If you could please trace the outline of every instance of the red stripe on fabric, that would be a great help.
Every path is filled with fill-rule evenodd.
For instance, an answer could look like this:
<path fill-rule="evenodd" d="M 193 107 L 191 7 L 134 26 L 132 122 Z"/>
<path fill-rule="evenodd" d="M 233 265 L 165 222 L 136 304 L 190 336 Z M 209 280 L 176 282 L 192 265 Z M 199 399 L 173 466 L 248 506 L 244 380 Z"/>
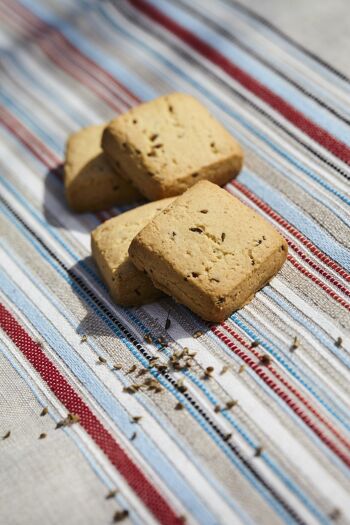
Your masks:
<path fill-rule="evenodd" d="M 297 404 L 286 392 L 282 390 L 279 386 L 266 372 L 261 365 L 239 348 L 220 330 L 218 326 L 211 326 L 212 332 L 221 340 L 253 370 L 264 382 L 272 390 L 288 405 L 291 409 L 319 438 L 331 450 L 350 468 L 350 457 L 333 442 L 312 420 Z"/>
<path fill-rule="evenodd" d="M 307 270 L 300 264 L 295 259 L 291 254 L 288 254 L 288 259 L 292 264 L 296 268 L 304 275 L 310 279 L 310 280 L 316 284 L 329 295 L 333 299 L 346 309 L 350 311 L 350 304 L 347 302 L 326 285 L 319 279 L 317 277 Z"/>
<path fill-rule="evenodd" d="M 0 325 L 39 374 L 59 400 L 69 412 L 79 415 L 81 425 L 120 473 L 138 496 L 160 522 L 167 525 L 183 525 L 182 519 L 176 515 L 174 511 L 166 501 L 135 464 L 107 430 L 103 426 L 94 414 L 45 354 L 39 344 L 33 340 L 10 312 L 0 302 Z"/>
<path fill-rule="evenodd" d="M 350 275 L 348 272 L 322 252 L 314 245 L 304 235 L 291 225 L 284 219 L 271 209 L 268 205 L 249 190 L 241 183 L 236 180 L 232 180 L 231 183 L 235 187 L 268 215 L 274 219 L 279 224 L 303 244 L 315 255 L 322 261 L 344 278 L 346 281 L 350 282 Z"/>
<path fill-rule="evenodd" d="M 124 92 L 134 103 L 138 103 L 139 99 L 112 75 L 93 60 L 82 52 L 72 43 L 53 25 L 47 23 L 33 13 L 30 9 L 15 1 L 11 1 L 7 5 L 9 9 L 20 14 L 20 22 L 26 19 L 36 28 L 37 36 L 41 39 L 49 36 L 48 40 L 52 40 L 53 37 L 59 38 L 60 40 L 72 54 L 89 68 L 89 72 L 97 82 L 101 82 L 105 88 L 111 91 L 115 97 L 120 99 L 123 103 L 127 103 L 119 95 Z"/>
<path fill-rule="evenodd" d="M 21 122 L 8 111 L 8 109 L 0 105 L 0 120 L 5 127 L 23 144 L 24 144 L 31 153 L 50 169 L 54 168 L 61 161 L 44 143 L 39 140 L 23 126 Z"/>
<path fill-rule="evenodd" d="M 26 35 L 35 39 L 38 46 L 56 66 L 85 86 L 107 104 L 111 108 L 119 113 L 121 109 L 121 104 L 127 105 L 116 92 L 109 88 L 112 86 L 110 81 L 103 84 L 98 73 L 93 75 L 94 69 L 88 65 L 88 70 L 81 64 L 82 60 L 81 56 L 74 53 L 74 49 L 69 48 L 63 37 L 52 30 L 51 26 L 47 26 L 39 21 L 34 23 L 35 27 L 25 31 Z M 26 10 L 19 23 L 23 24 L 23 22 L 27 16 Z M 60 45 L 56 42 L 60 40 Z"/>
<path fill-rule="evenodd" d="M 232 78 L 279 113 L 290 122 L 323 147 L 344 162 L 350 165 L 350 148 L 344 143 L 338 140 L 325 130 L 306 117 L 300 112 L 268 88 L 237 66 L 218 51 L 190 31 L 186 29 L 156 8 L 144 0 L 128 0 L 132 5 L 147 16 L 183 41 L 206 59 L 212 62 L 223 70 Z"/>
<path fill-rule="evenodd" d="M 339 432 L 318 410 L 314 408 L 308 400 L 291 384 L 277 371 L 271 363 L 268 367 L 269 372 L 270 372 L 300 400 L 314 415 L 318 420 L 322 423 L 341 441 L 344 446 L 350 450 L 350 441 Z M 246 341 L 225 322 L 220 325 L 241 344 L 257 357 L 259 358 L 261 354 L 258 350 L 254 348 Z"/>

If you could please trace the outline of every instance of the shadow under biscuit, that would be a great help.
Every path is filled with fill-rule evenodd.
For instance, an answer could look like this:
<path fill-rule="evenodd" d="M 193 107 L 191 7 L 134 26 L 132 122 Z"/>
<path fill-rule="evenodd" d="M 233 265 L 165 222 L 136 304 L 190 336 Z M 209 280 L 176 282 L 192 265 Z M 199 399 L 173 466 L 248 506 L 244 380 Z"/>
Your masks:
<path fill-rule="evenodd" d="M 62 215 L 71 215 L 72 213 L 66 202 L 64 190 L 63 177 L 63 164 L 61 163 L 51 169 L 45 174 L 44 185 L 43 215 L 48 224 L 56 228 L 65 229 L 81 232 L 86 232 L 86 226 L 84 223 L 88 214 L 73 215 L 77 219 L 69 227 L 65 226 L 64 221 L 62 221 Z"/>
<path fill-rule="evenodd" d="M 111 317 L 105 313 L 109 311 L 114 316 L 120 317 L 120 313 L 116 311 L 118 307 L 113 304 L 109 304 L 110 298 L 107 289 L 105 289 L 92 257 L 88 256 L 78 262 L 68 269 L 68 273 L 70 280 L 70 285 L 74 294 L 81 304 L 83 312 L 78 314 L 80 318 L 76 331 L 81 337 L 88 336 L 111 336 L 112 332 L 107 320 Z"/>

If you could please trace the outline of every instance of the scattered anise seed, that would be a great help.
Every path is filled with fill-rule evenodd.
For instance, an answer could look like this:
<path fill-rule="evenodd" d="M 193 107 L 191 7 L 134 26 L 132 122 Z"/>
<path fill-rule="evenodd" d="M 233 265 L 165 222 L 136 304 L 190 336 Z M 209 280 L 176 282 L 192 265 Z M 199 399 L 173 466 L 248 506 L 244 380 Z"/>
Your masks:
<path fill-rule="evenodd" d="M 129 514 L 128 510 L 124 509 L 126 510 L 118 511 L 116 511 L 114 515 L 113 520 L 115 523 L 118 522 L 120 522 L 126 518 Z"/>
<path fill-rule="evenodd" d="M 223 437 L 225 438 L 223 438 L 226 443 L 232 436 L 232 433 L 228 433 Z"/>
<path fill-rule="evenodd" d="M 226 235 L 225 233 L 222 233 L 221 238 L 222 242 L 224 242 Z"/>
<path fill-rule="evenodd" d="M 130 438 L 131 442 L 132 441 L 136 438 L 137 434 L 138 433 L 134 432 L 133 433 Z"/>
<path fill-rule="evenodd" d="M 158 393 L 162 392 L 163 388 L 160 386 L 156 386 L 155 388 L 155 392 Z"/>
<path fill-rule="evenodd" d="M 133 365 L 132 365 L 128 371 L 125 373 L 128 374 L 132 373 L 137 369 L 137 365 L 135 364 Z"/>
<path fill-rule="evenodd" d="M 120 370 L 122 369 L 122 365 L 120 364 L 114 364 L 113 367 L 114 370 Z"/>
<path fill-rule="evenodd" d="M 105 357 L 100 356 L 98 358 L 99 363 L 104 364 L 108 361 L 104 358 Z"/>
<path fill-rule="evenodd" d="M 272 359 L 271 358 L 268 354 L 263 354 L 259 357 L 259 361 L 262 365 L 267 366 L 271 363 Z"/>
<path fill-rule="evenodd" d="M 203 332 L 198 330 L 199 331 L 196 331 L 193 335 L 194 338 L 198 338 L 202 336 L 203 334 Z"/>
<path fill-rule="evenodd" d="M 341 511 L 337 508 L 335 508 L 330 512 L 329 517 L 330 519 L 334 521 L 338 520 L 341 516 Z"/>
<path fill-rule="evenodd" d="M 134 423 L 138 423 L 142 418 L 142 416 L 133 416 L 132 418 L 132 422 Z"/>
<path fill-rule="evenodd" d="M 40 415 L 40 416 L 44 416 L 48 414 L 48 407 L 44 407 L 41 412 Z"/>
<path fill-rule="evenodd" d="M 241 365 L 240 366 L 240 367 L 238 371 L 239 374 L 243 373 L 246 367 L 247 366 L 243 364 Z"/>
<path fill-rule="evenodd" d="M 338 337 L 335 343 L 336 348 L 337 347 L 341 347 L 343 342 L 342 337 Z"/>
<path fill-rule="evenodd" d="M 10 430 L 8 431 L 3 435 L 2 439 L 4 440 L 9 438 L 11 434 L 11 431 Z"/>
<path fill-rule="evenodd" d="M 259 446 L 257 447 L 256 447 L 254 455 L 256 457 L 260 457 L 263 451 L 263 447 Z"/>
<path fill-rule="evenodd" d="M 259 346 L 260 342 L 259 344 L 259 341 L 255 340 L 251 342 L 251 347 L 254 348 L 258 346 Z"/>
<path fill-rule="evenodd" d="M 85 335 L 84 334 L 81 338 L 81 343 L 83 343 L 87 341 L 87 336 Z"/>
<path fill-rule="evenodd" d="M 212 373 L 214 370 L 215 369 L 211 366 L 207 367 L 204 371 L 203 379 L 209 379 L 211 377 Z"/>
<path fill-rule="evenodd" d="M 298 348 L 300 344 L 300 343 L 297 337 L 295 336 L 292 343 L 291 348 L 292 351 Z"/>
<path fill-rule="evenodd" d="M 152 343 L 152 339 L 150 335 L 148 334 L 144 336 L 144 341 L 145 339 L 146 343 L 150 344 Z"/>
<path fill-rule="evenodd" d="M 186 516 L 182 515 L 181 516 L 180 514 L 179 519 L 182 523 L 185 523 L 187 520 Z"/>
<path fill-rule="evenodd" d="M 118 491 L 117 489 L 114 489 L 109 492 L 108 493 L 105 497 L 105 499 L 111 499 L 115 497 L 117 495 Z"/>
<path fill-rule="evenodd" d="M 168 366 L 167 368 L 167 365 L 163 364 L 158 364 L 157 366 L 156 364 L 156 369 L 157 367 L 158 371 L 162 372 L 167 370 Z"/>
<path fill-rule="evenodd" d="M 58 429 L 62 427 L 70 426 L 80 421 L 80 419 L 79 415 L 71 413 L 68 413 L 67 417 L 60 421 L 56 424 L 56 429 Z"/>
<path fill-rule="evenodd" d="M 130 385 L 131 386 L 124 386 L 123 388 L 123 392 L 130 394 L 134 394 L 138 391 L 134 387 Z"/>
<path fill-rule="evenodd" d="M 140 369 L 137 375 L 137 377 L 144 375 L 148 373 L 148 370 L 144 368 L 142 369 Z"/>
<path fill-rule="evenodd" d="M 237 401 L 235 400 L 231 400 L 227 401 L 225 405 L 226 409 L 230 409 L 237 405 Z"/>
<path fill-rule="evenodd" d="M 43 439 L 47 437 L 47 434 L 46 433 L 42 433 L 40 434 L 38 439 Z"/>
<path fill-rule="evenodd" d="M 224 365 L 221 370 L 220 373 L 220 375 L 222 375 L 226 373 L 229 369 L 228 365 Z"/>
<path fill-rule="evenodd" d="M 182 410 L 183 408 L 183 404 L 180 402 L 178 402 L 175 406 L 175 410 Z"/>
<path fill-rule="evenodd" d="M 171 324 L 171 319 L 170 321 L 169 316 L 166 320 L 165 325 L 165 330 L 168 330 L 170 328 Z"/>
<path fill-rule="evenodd" d="M 157 337 L 157 342 L 162 345 L 166 345 L 166 341 L 163 337 L 159 337 L 158 339 Z"/>
<path fill-rule="evenodd" d="M 217 413 L 221 411 L 221 408 L 219 404 L 217 404 L 216 406 L 215 404 L 214 412 Z"/>

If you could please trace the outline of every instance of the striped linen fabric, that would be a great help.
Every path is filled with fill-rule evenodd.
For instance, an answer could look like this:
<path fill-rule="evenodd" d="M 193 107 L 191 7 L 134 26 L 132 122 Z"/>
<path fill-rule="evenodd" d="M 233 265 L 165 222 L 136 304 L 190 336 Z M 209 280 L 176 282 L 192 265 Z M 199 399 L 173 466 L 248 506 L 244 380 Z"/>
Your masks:
<path fill-rule="evenodd" d="M 350 523 L 350 372 L 350 228 L 350 139 L 349 72 L 327 64 L 314 39 L 313 50 L 295 38 L 284 13 L 282 28 L 263 18 L 263 5 L 271 15 L 276 1 L 238 3 L 234 0 L 0 0 L 1 48 L 0 138 L 1 188 L 0 286 L 0 524 L 4 525 L 133 523 L 138 524 L 307 524 Z M 246 306 L 219 326 L 204 322 L 168 298 L 133 310 L 116 306 L 111 301 L 90 256 L 90 230 L 106 219 L 124 211 L 127 207 L 78 216 L 68 212 L 63 198 L 62 165 L 66 135 L 86 125 L 103 122 L 141 102 L 171 91 L 186 91 L 203 101 L 245 148 L 245 167 L 226 189 L 271 222 L 289 241 L 288 260 L 280 273 Z M 194 354 L 191 369 L 156 371 L 153 358 L 165 364 L 171 355 L 187 346 Z M 345 18 L 348 2 L 324 1 L 321 15 L 335 22 L 333 4 Z M 293 10 L 293 24 L 298 23 L 292 3 L 284 3 L 285 9 Z M 330 46 L 318 35 L 320 50 Z M 311 0 L 309 10 L 318 9 L 319 2 Z M 209 366 L 215 368 L 209 379 L 204 372 Z M 130 385 L 144 384 L 132 395 Z M 160 388 L 152 389 L 152 377 L 157 380 Z"/>

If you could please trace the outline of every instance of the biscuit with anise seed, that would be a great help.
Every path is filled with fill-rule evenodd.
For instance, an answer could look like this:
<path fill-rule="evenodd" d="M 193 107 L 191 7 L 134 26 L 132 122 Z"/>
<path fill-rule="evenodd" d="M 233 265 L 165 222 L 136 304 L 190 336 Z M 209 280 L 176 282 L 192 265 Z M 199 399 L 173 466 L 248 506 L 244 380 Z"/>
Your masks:
<path fill-rule="evenodd" d="M 223 186 L 240 172 L 243 160 L 243 154 L 240 145 L 229 133 L 207 110 L 201 103 L 191 96 L 180 93 L 172 93 L 136 107 L 112 121 L 106 128 L 103 135 L 102 146 L 105 152 L 146 198 L 153 200 L 179 195 L 200 180 L 209 180 Z"/>
<path fill-rule="evenodd" d="M 148 276 L 133 265 L 128 254 L 129 245 L 136 234 L 158 213 L 174 200 L 170 198 L 141 206 L 110 219 L 99 226 L 92 232 L 91 237 L 92 254 L 113 299 L 119 304 L 127 306 L 136 306 L 154 301 L 163 294 L 154 287 Z"/>
<path fill-rule="evenodd" d="M 192 310 L 205 320 L 220 322 L 227 318 L 232 312 L 242 307 L 278 272 L 287 256 L 287 244 L 283 237 L 264 219 L 225 190 L 207 181 L 201 181 L 187 191 L 153 219 L 136 236 L 129 247 L 129 253 L 133 262 L 139 270 L 145 270 L 155 286 Z"/>

